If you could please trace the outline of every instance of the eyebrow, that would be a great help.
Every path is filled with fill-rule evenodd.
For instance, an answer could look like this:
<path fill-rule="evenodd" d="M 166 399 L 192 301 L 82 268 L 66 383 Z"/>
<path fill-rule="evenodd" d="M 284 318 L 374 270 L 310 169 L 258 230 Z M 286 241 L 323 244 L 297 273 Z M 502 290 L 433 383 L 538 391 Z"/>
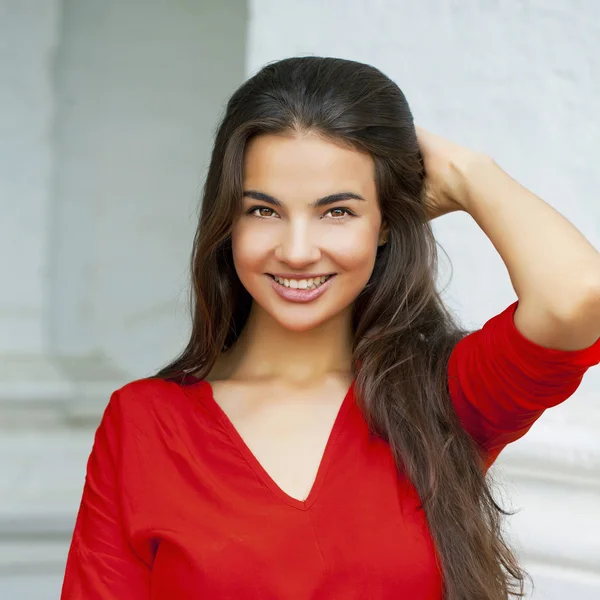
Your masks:
<path fill-rule="evenodd" d="M 310 207 L 318 208 L 343 200 L 353 199 L 358 200 L 366 200 L 358 194 L 351 192 L 340 192 L 335 194 L 330 195 L 320 198 L 309 204 Z M 284 203 L 270 195 L 254 190 L 243 190 L 243 196 L 266 202 L 275 206 L 282 207 Z"/>

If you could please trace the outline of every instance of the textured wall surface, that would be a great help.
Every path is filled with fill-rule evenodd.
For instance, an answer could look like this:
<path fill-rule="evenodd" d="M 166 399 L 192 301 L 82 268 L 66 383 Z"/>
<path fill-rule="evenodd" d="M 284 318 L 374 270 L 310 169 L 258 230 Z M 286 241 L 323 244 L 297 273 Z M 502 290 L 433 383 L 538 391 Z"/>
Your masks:
<path fill-rule="evenodd" d="M 598 167 L 600 128 L 600 4 L 592 0 L 517 0 L 509 1 L 421 0 L 417 2 L 396 2 L 392 0 L 305 0 L 251 0 L 247 70 L 248 76 L 268 62 L 289 56 L 314 55 L 342 57 L 372 64 L 393 79 L 405 93 L 418 124 L 455 141 L 492 155 L 506 171 L 565 215 L 594 244 L 600 249 L 600 171 Z M 520 511 L 508 522 L 537 588 L 534 598 L 556 600 L 571 597 L 581 600 L 600 598 L 600 368 L 590 369 L 577 393 L 563 405 L 548 411 L 524 438 L 506 450 L 498 463 L 498 476 L 505 488 L 506 506 Z M 477 327 L 516 299 L 506 268 L 491 243 L 468 214 L 455 212 L 433 222 L 437 238 L 448 257 L 441 252 L 440 289 L 445 289 L 444 298 L 467 327 Z"/>

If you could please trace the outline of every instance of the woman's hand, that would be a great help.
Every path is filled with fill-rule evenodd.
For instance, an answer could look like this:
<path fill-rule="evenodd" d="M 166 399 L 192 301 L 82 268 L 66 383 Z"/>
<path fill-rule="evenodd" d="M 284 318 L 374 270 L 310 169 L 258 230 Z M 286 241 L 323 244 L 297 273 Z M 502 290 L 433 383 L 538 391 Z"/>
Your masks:
<path fill-rule="evenodd" d="M 454 143 L 442 137 L 415 125 L 419 146 L 423 156 L 426 176 L 424 197 L 429 221 L 448 213 L 467 209 L 468 201 L 468 182 L 467 175 L 468 169 L 481 163 L 492 160 L 486 156 Z"/>

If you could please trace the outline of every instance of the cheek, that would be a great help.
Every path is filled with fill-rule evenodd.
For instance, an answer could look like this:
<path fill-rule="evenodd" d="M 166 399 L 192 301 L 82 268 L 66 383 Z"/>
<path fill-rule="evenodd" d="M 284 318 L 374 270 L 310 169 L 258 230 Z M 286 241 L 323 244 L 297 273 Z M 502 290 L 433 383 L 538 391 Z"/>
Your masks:
<path fill-rule="evenodd" d="M 333 257 L 339 266 L 341 271 L 353 272 L 371 271 L 373 267 L 376 256 L 377 245 L 377 231 L 371 227 L 362 227 L 352 231 L 340 232 L 340 235 L 333 235 L 328 239 L 324 245 L 324 249 Z"/>
<path fill-rule="evenodd" d="M 245 271 L 250 270 L 255 270 L 263 263 L 268 245 L 264 236 L 257 235 L 256 228 L 248 227 L 241 225 L 234 228 L 232 232 L 232 252 L 235 267 L 239 275 Z"/>

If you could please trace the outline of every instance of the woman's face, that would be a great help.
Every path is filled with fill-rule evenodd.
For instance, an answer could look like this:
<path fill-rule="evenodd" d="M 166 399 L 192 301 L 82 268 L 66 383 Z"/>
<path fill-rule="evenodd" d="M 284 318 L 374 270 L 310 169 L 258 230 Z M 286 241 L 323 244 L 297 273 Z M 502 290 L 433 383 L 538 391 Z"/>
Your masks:
<path fill-rule="evenodd" d="M 373 160 L 370 155 L 343 148 L 315 136 L 289 137 L 268 134 L 254 137 L 246 147 L 243 176 L 243 210 L 232 231 L 232 246 L 234 263 L 239 278 L 258 306 L 284 327 L 296 331 L 304 331 L 317 327 L 350 307 L 369 279 L 373 269 L 378 245 L 385 237 L 381 213 L 377 203 Z M 355 196 L 319 201 L 329 195 L 347 193 Z M 315 276 L 332 276 L 324 284 Z"/>

